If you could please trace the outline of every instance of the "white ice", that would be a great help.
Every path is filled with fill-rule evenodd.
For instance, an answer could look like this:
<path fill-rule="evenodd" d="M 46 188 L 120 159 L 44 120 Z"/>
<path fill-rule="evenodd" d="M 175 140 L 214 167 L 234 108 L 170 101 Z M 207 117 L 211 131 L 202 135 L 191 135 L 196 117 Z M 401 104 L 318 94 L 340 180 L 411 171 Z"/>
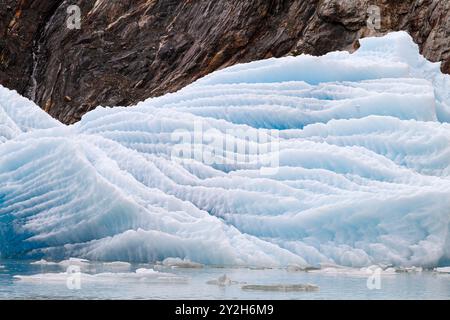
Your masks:
<path fill-rule="evenodd" d="M 442 267 L 440 268 L 436 268 L 435 271 L 439 273 L 443 273 L 450 274 L 450 267 Z"/>
<path fill-rule="evenodd" d="M 78 274 L 64 272 L 58 273 L 42 273 L 28 276 L 22 275 L 13 276 L 16 280 L 31 283 L 50 283 L 66 285 L 70 277 L 78 276 L 81 284 L 92 283 L 128 282 L 151 283 L 186 283 L 190 280 L 185 277 L 169 273 L 158 272 L 152 269 L 139 269 L 134 272 L 128 272 L 116 273 L 107 272 L 94 274 L 84 273 L 76 273 Z"/>
<path fill-rule="evenodd" d="M 177 268 L 194 269 L 198 269 L 203 267 L 203 265 L 195 262 L 190 261 L 189 259 L 171 258 L 166 258 L 162 263 L 162 265 L 166 267 Z"/>
<path fill-rule="evenodd" d="M 380 38 L 364 38 L 357 53 L 334 52 L 321 57 L 303 56 L 271 59 L 238 65 L 211 74 L 178 92 L 147 100 L 134 107 L 98 108 L 84 116 L 77 125 L 65 126 L 52 119 L 31 102 L 4 88 L 0 88 L 0 253 L 2 258 L 30 258 L 56 261 L 72 257 L 100 261 L 154 262 L 172 258 L 213 265 L 266 266 L 316 266 L 327 263 L 359 268 L 382 264 L 406 267 L 439 267 L 450 261 L 450 76 L 441 74 L 439 64 L 425 60 L 408 34 L 399 31 Z M 235 147 L 243 144 L 249 148 L 243 150 Z"/>

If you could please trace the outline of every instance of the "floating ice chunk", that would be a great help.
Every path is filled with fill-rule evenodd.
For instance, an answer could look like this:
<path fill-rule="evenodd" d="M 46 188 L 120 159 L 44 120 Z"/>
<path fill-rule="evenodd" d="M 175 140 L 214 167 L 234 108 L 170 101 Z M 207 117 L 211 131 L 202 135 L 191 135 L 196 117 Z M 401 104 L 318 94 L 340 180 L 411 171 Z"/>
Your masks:
<path fill-rule="evenodd" d="M 363 272 L 366 272 L 366 274 L 371 274 L 375 272 L 378 272 L 383 275 L 394 275 L 397 273 L 397 269 L 392 267 L 389 267 L 384 269 L 380 266 L 376 265 L 373 265 L 366 268 L 363 268 L 359 269 Z"/>
<path fill-rule="evenodd" d="M 115 268 L 130 268 L 131 266 L 131 264 L 127 262 L 117 261 L 115 262 L 107 262 L 103 263 L 103 265 L 108 267 Z"/>
<path fill-rule="evenodd" d="M 361 277 L 365 277 L 376 272 L 382 275 L 395 275 L 397 272 L 395 268 L 390 267 L 386 268 L 381 268 L 383 267 L 377 265 L 373 265 L 368 267 L 356 268 L 351 268 L 343 266 L 331 265 L 323 266 L 319 269 L 312 269 L 307 272 L 316 273 L 331 275 L 341 275 Z"/>
<path fill-rule="evenodd" d="M 71 266 L 75 266 L 84 268 L 88 268 L 90 266 L 90 262 L 88 260 L 76 258 L 69 258 L 69 259 L 58 262 L 48 261 L 44 259 L 38 260 L 40 261 L 35 261 L 30 263 L 31 265 L 52 266 L 59 266 L 63 268 L 67 268 Z"/>
<path fill-rule="evenodd" d="M 42 260 L 32 262 L 29 264 L 34 265 L 49 266 L 58 265 L 56 266 L 60 265 L 59 263 L 45 260 L 46 259 L 40 259 Z"/>
<path fill-rule="evenodd" d="M 449 273 L 450 275 L 450 267 L 441 267 L 439 268 L 435 268 L 434 270 L 439 273 Z"/>
<path fill-rule="evenodd" d="M 68 274 L 66 273 L 41 273 L 43 274 L 27 275 L 16 275 L 13 277 L 15 280 L 29 283 L 35 283 L 42 284 L 40 283 L 59 284 L 65 284 L 68 278 Z M 84 278 L 88 278 L 92 276 L 85 274 L 84 274 Z"/>
<path fill-rule="evenodd" d="M 211 285 L 215 285 L 223 287 L 228 286 L 235 285 L 233 284 L 238 284 L 238 282 L 231 280 L 226 274 L 214 280 L 207 281 L 207 284 Z"/>
<path fill-rule="evenodd" d="M 315 285 L 311 284 L 278 284 L 274 285 L 246 285 L 242 286 L 242 290 L 253 291 L 261 291 L 282 292 L 307 292 L 318 291 L 319 287 Z"/>
<path fill-rule="evenodd" d="M 83 267 L 87 267 L 90 265 L 90 261 L 85 259 L 75 258 L 69 258 L 68 260 L 64 260 L 58 263 L 59 265 L 63 267 L 76 266 Z"/>
<path fill-rule="evenodd" d="M 203 265 L 199 263 L 193 262 L 188 259 L 172 258 L 167 258 L 161 263 L 165 266 L 168 267 L 177 268 L 196 269 L 203 268 Z"/>
<path fill-rule="evenodd" d="M 159 272 L 152 269 L 139 269 L 135 272 L 123 273 L 112 273 L 108 272 L 93 274 L 83 273 L 79 273 L 80 283 L 113 282 L 124 282 L 135 281 L 149 283 L 186 283 L 190 280 L 185 277 L 168 273 Z M 68 273 L 63 272 L 61 273 L 46 273 L 33 275 L 29 276 L 19 275 L 14 276 L 15 279 L 20 281 L 34 283 L 45 283 L 66 284 L 68 277 Z"/>
<path fill-rule="evenodd" d="M 422 267 L 418 267 L 412 266 L 414 267 L 403 267 L 395 268 L 396 272 L 401 273 L 421 273 L 423 272 L 423 268 Z"/>
<path fill-rule="evenodd" d="M 101 279 L 113 278 L 111 279 L 117 278 L 121 280 L 134 280 L 155 282 L 166 283 L 166 282 L 173 283 L 186 283 L 190 280 L 186 277 L 169 273 L 160 272 L 150 269 L 140 268 L 134 273 L 101 273 L 94 276 Z"/>
<path fill-rule="evenodd" d="M 151 275 L 159 274 L 159 272 L 154 270 L 155 269 L 140 268 L 136 270 L 136 274 L 140 274 Z"/>

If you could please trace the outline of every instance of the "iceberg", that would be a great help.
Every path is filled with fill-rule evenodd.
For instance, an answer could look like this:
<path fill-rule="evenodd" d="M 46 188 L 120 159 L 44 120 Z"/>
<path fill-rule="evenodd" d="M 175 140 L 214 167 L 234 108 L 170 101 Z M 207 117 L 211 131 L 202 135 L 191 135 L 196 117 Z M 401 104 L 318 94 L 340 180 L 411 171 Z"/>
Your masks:
<path fill-rule="evenodd" d="M 0 254 L 1 258 L 63 260 L 73 257 L 93 261 L 156 262 L 171 258 L 207 265 L 274 267 L 298 266 L 302 268 L 330 264 L 359 268 L 382 264 L 403 267 L 436 268 L 450 263 L 450 76 L 441 73 L 439 63 L 431 63 L 420 55 L 418 47 L 407 33 L 397 32 L 382 37 L 361 39 L 361 48 L 354 53 L 334 52 L 318 58 L 306 55 L 272 59 L 237 65 L 211 74 L 175 93 L 146 100 L 133 107 L 99 108 L 85 115 L 78 124 L 66 126 L 52 119 L 37 106 L 16 93 L 0 87 Z"/>

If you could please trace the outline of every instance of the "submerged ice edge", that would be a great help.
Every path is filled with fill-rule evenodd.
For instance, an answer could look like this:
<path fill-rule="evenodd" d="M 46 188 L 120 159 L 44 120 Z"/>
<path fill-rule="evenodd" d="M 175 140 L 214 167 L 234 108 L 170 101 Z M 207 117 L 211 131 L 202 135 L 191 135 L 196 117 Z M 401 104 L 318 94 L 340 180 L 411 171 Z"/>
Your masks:
<path fill-rule="evenodd" d="M 449 225 L 450 219 L 450 77 L 440 73 L 439 65 L 425 61 L 408 35 L 401 32 L 378 38 L 363 39 L 361 49 L 354 54 L 336 52 L 320 57 L 301 56 L 265 60 L 232 67 L 214 73 L 176 93 L 148 100 L 132 108 L 95 109 L 74 126 L 65 126 L 52 119 L 30 101 L 0 87 L 0 255 L 7 258 L 42 258 L 59 260 L 72 256 L 102 261 L 153 262 L 175 257 L 212 265 L 271 266 L 336 264 L 357 267 L 381 264 L 410 267 L 414 266 L 431 268 L 448 264 L 450 257 Z"/>

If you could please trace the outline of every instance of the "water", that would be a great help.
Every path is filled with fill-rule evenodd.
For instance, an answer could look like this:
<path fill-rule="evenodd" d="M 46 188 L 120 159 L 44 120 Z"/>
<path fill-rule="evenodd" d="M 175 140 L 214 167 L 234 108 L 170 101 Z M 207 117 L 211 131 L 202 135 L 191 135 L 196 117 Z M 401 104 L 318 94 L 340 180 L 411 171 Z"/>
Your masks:
<path fill-rule="evenodd" d="M 137 268 L 152 268 L 148 265 L 134 265 L 129 267 L 111 268 L 101 264 L 89 264 L 86 273 L 95 274 L 107 272 L 121 273 L 120 278 L 110 274 L 105 278 L 92 281 L 81 281 L 81 289 L 71 291 L 67 286 L 67 275 L 63 274 L 56 279 L 48 276 L 43 276 L 31 282 L 15 279 L 16 275 L 56 274 L 65 272 L 67 266 L 51 265 L 32 265 L 27 261 L 0 261 L 0 299 L 266 299 L 270 300 L 285 299 L 446 299 L 450 299 L 450 274 L 440 274 L 429 271 L 418 273 L 399 273 L 381 276 L 380 280 L 381 290 L 369 290 L 367 286 L 368 277 L 361 273 L 335 274 L 327 274 L 320 272 L 291 272 L 284 269 L 263 269 L 207 267 L 200 269 L 188 269 L 164 267 L 158 267 L 161 272 L 169 272 L 177 276 L 178 280 L 145 280 L 127 276 L 132 275 Z M 315 284 L 321 289 L 311 292 L 292 292 L 248 291 L 241 289 L 245 285 L 302 284 Z M 207 284 L 208 281 L 215 280 L 225 274 L 234 282 L 228 286 L 222 286 Z M 186 281 L 177 281 L 182 277 Z"/>

